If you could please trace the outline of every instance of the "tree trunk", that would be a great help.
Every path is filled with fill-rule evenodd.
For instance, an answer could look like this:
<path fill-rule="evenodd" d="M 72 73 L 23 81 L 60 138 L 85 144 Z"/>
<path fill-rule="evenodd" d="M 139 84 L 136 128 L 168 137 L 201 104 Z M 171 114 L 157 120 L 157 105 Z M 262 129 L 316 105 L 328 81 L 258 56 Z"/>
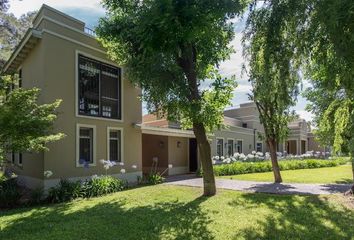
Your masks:
<path fill-rule="evenodd" d="M 276 141 L 273 139 L 268 139 L 267 142 L 270 153 L 271 158 L 272 166 L 274 177 L 275 183 L 281 183 L 282 181 L 282 179 L 278 162 L 277 158 L 276 147 Z"/>
<path fill-rule="evenodd" d="M 200 154 L 199 160 L 200 158 L 203 174 L 204 196 L 212 196 L 216 194 L 216 190 L 215 179 L 213 169 L 211 154 L 211 150 L 209 142 L 206 135 L 206 131 L 204 125 L 201 123 L 197 123 L 193 124 L 193 130 L 197 140 L 198 149 Z"/>

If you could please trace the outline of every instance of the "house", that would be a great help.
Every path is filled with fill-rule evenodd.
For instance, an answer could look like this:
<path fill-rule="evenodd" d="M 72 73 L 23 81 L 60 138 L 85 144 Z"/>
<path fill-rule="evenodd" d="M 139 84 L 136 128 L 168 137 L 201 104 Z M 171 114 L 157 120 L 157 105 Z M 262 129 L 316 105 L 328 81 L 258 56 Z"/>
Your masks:
<path fill-rule="evenodd" d="M 95 174 L 104 174 L 105 170 L 98 160 L 108 159 L 124 163 L 125 175 L 120 174 L 120 167 L 116 167 L 109 170 L 110 174 L 124 178 L 130 181 L 136 181 L 137 177 L 142 175 L 141 161 L 142 153 L 142 132 L 133 125 L 142 121 L 141 111 L 142 107 L 138 97 L 141 92 L 122 76 L 123 68 L 110 60 L 107 56 L 106 51 L 97 41 L 92 30 L 86 29 L 84 23 L 44 4 L 33 21 L 33 28 L 29 29 L 16 49 L 4 67 L 3 71 L 9 74 L 18 73 L 21 78 L 22 88 L 28 88 L 37 87 L 41 89 L 40 102 L 45 103 L 52 102 L 56 99 L 63 99 L 62 103 L 59 109 L 59 114 L 54 126 L 54 131 L 63 133 L 67 136 L 62 140 L 48 145 L 50 151 L 41 153 L 32 153 L 12 154 L 12 160 L 14 164 L 14 171 L 18 174 L 20 182 L 30 187 L 41 186 L 47 188 L 56 184 L 61 178 L 76 179 L 82 179 Z M 53 176 L 47 179 L 42 175 L 45 170 L 53 171 Z M 131 167 L 137 164 L 137 168 Z"/>
<path fill-rule="evenodd" d="M 200 166 L 196 139 L 192 130 L 182 130 L 180 125 L 154 115 L 142 116 L 142 105 L 139 99 L 141 90 L 132 85 L 124 76 L 124 69 L 109 59 L 104 48 L 98 42 L 92 30 L 86 28 L 84 23 L 44 4 L 33 21 L 33 28 L 29 29 L 5 65 L 3 71 L 8 74 L 18 74 L 20 79 L 18 87 L 27 88 L 37 87 L 41 89 L 39 101 L 44 104 L 58 99 L 62 99 L 57 120 L 54 125 L 54 131 L 64 133 L 66 138 L 48 145 L 50 151 L 41 153 L 12 153 L 9 157 L 13 164 L 12 169 L 18 176 L 19 182 L 31 188 L 40 186 L 47 188 L 56 185 L 61 178 L 72 180 L 86 179 L 95 174 L 101 175 L 107 173 L 99 159 L 107 159 L 115 161 L 123 165 L 110 168 L 108 174 L 133 182 L 153 169 L 170 175 L 196 172 Z M 266 152 L 267 148 L 265 142 L 258 139 L 258 135 L 265 132 L 259 121 L 259 115 L 254 103 L 245 103 L 236 108 L 225 110 L 224 124 L 228 127 L 210 134 L 212 155 L 229 156 L 236 152 L 248 154 L 253 151 Z M 293 153 L 301 153 L 309 149 L 305 122 L 300 120 L 289 125 L 292 130 L 289 140 L 278 146 L 279 152 L 285 149 Z M 52 171 L 53 175 L 48 178 L 44 177 L 44 171 Z M 120 173 L 121 168 L 125 168 L 125 174 Z"/>

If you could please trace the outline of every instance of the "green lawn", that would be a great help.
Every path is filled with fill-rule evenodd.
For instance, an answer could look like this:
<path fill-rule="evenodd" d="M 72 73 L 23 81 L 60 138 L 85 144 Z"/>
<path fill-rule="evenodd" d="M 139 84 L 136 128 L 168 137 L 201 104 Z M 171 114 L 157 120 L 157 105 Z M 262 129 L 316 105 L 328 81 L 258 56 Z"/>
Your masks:
<path fill-rule="evenodd" d="M 293 183 L 352 183 L 352 169 L 351 165 L 340 165 L 342 166 L 324 168 L 310 169 L 306 169 L 292 170 L 280 171 L 284 182 Z M 264 173 L 256 173 L 246 174 L 227 176 L 221 176 L 221 178 L 242 180 L 259 181 L 271 182 L 275 180 L 272 172 L 266 172 Z"/>
<path fill-rule="evenodd" d="M 13 239 L 39 240 L 58 239 L 62 240 L 71 239 L 161 239 L 201 239 L 205 240 L 212 239 L 354 239 L 354 210 L 350 210 L 338 202 L 343 196 L 312 196 L 276 195 L 243 193 L 232 191 L 219 191 L 218 195 L 210 198 L 200 197 L 202 189 L 196 188 L 160 185 L 137 188 L 98 198 L 79 200 L 69 203 L 47 206 L 20 209 L 0 212 L 0 239 L 8 240 Z"/>

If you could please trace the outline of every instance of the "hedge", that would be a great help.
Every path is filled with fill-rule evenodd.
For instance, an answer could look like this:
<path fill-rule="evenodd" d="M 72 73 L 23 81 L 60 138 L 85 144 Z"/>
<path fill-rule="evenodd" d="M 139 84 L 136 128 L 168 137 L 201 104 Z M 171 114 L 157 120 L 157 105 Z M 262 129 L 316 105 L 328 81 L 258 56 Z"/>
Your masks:
<path fill-rule="evenodd" d="M 268 172 L 272 171 L 272 166 L 270 160 L 266 161 L 260 162 L 236 162 L 228 164 L 216 165 L 214 167 L 214 172 L 216 176 L 222 176 L 244 174 L 249 173 Z M 348 162 L 348 158 L 336 158 L 338 159 L 330 160 L 309 159 L 303 160 L 283 160 L 279 161 L 280 170 L 285 170 L 306 169 L 327 167 L 333 167 L 344 164 Z"/>

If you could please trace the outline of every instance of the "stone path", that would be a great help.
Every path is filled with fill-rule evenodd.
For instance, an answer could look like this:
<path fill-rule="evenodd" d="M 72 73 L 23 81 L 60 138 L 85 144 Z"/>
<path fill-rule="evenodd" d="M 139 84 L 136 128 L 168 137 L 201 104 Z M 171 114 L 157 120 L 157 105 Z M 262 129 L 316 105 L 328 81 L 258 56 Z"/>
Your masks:
<path fill-rule="evenodd" d="M 276 183 L 264 182 L 244 181 L 238 180 L 220 179 L 216 179 L 216 184 L 217 188 L 250 192 L 256 192 L 278 194 L 294 194 L 311 195 L 328 194 L 343 193 L 350 189 L 351 185 L 349 184 L 311 184 L 289 183 L 284 183 L 280 184 Z M 176 185 L 196 187 L 202 187 L 202 179 L 190 174 L 191 175 L 181 175 L 168 177 L 165 184 L 170 185 Z"/>

